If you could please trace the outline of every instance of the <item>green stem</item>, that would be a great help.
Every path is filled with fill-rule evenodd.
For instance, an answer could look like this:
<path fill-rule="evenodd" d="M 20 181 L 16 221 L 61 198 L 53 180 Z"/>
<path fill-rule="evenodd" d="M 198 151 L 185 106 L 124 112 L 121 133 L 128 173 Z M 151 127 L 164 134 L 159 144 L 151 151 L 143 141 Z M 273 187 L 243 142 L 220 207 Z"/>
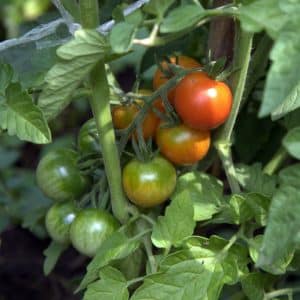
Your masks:
<path fill-rule="evenodd" d="M 263 171 L 265 174 L 272 175 L 278 170 L 283 163 L 288 157 L 288 154 L 286 150 L 282 147 L 281 146 L 278 150 L 267 164 L 264 168 Z"/>
<path fill-rule="evenodd" d="M 223 164 L 231 189 L 233 193 L 240 193 L 240 188 L 236 179 L 236 175 L 231 153 L 231 141 L 233 129 L 237 118 L 244 91 L 251 56 L 251 52 L 253 33 L 243 32 L 239 26 L 236 31 L 237 31 L 235 50 L 235 54 L 233 62 L 233 69 L 239 70 L 232 75 L 231 85 L 234 92 L 233 103 L 232 110 L 229 117 L 219 133 L 217 140 L 215 141 L 215 145 Z"/>
<path fill-rule="evenodd" d="M 127 282 L 127 287 L 136 283 L 144 280 L 145 278 L 145 276 L 140 276 L 142 277 L 138 277 Z"/>
<path fill-rule="evenodd" d="M 296 293 L 300 293 L 300 288 L 284 288 L 286 289 L 282 289 L 267 293 L 264 297 L 264 300 L 267 300 L 282 296 L 287 295 L 295 294 Z"/>
<path fill-rule="evenodd" d="M 99 135 L 99 140 L 102 151 L 102 155 L 104 160 L 104 165 L 110 190 L 112 209 L 114 214 L 119 221 L 123 223 L 128 219 L 127 202 L 122 189 L 122 182 L 120 160 L 113 127 L 109 100 L 110 96 L 106 72 L 104 62 L 100 61 L 91 72 L 90 77 L 90 82 L 92 91 L 92 95 L 90 98 L 90 104 L 94 117 Z M 85 28 L 94 28 L 99 24 L 98 0 L 80 0 L 80 11 L 82 22 L 82 26 Z"/>

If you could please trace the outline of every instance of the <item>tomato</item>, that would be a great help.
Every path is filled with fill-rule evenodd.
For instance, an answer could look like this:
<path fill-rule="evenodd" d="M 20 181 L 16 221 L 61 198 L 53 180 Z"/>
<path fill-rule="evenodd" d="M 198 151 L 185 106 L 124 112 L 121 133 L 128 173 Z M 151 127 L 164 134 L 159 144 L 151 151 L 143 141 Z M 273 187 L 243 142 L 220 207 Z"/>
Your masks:
<path fill-rule="evenodd" d="M 71 149 L 57 149 L 46 154 L 39 162 L 36 173 L 38 186 L 39 186 L 46 196 L 54 200 L 60 201 L 77 199 L 85 193 L 89 187 L 89 178 L 81 174 L 77 166 L 78 154 Z"/>
<path fill-rule="evenodd" d="M 70 201 L 64 202 L 54 204 L 48 211 L 46 215 L 45 224 L 48 232 L 51 238 L 55 241 L 59 243 L 69 243 L 70 239 L 69 238 L 69 233 L 71 224 L 75 218 L 78 210 L 74 204 Z"/>
<path fill-rule="evenodd" d="M 176 171 L 173 165 L 165 159 L 161 157 L 156 157 L 149 161 L 144 162 L 134 159 L 125 166 L 122 177 L 123 185 L 126 194 L 130 200 L 137 205 L 146 208 L 155 206 L 160 204 L 167 200 L 174 190 L 176 183 Z"/>
<path fill-rule="evenodd" d="M 176 88 L 175 103 L 175 108 L 178 114 L 184 123 L 192 128 L 206 130 L 216 128 L 226 121 L 230 113 L 232 105 L 232 94 L 230 88 L 223 82 L 210 79 L 204 80 L 201 73 L 196 72 L 189 74 L 182 79 Z"/>
<path fill-rule="evenodd" d="M 83 153 L 98 152 L 100 151 L 100 146 L 97 140 L 98 136 L 98 132 L 96 126 L 95 121 L 93 118 L 84 123 L 79 132 L 78 137 L 78 146 L 79 150 Z"/>
<path fill-rule="evenodd" d="M 133 121 L 140 110 L 139 104 L 140 105 L 144 104 L 141 100 L 137 100 L 137 103 L 133 103 L 128 105 L 117 105 L 113 107 L 112 112 L 112 118 L 115 129 L 124 129 L 128 127 Z M 157 128 L 159 124 L 160 120 L 156 114 L 151 110 L 149 110 L 146 115 L 142 123 L 142 129 L 144 140 L 154 136 Z M 148 95 L 152 93 L 150 91 L 141 90 L 141 94 Z M 161 110 L 160 108 L 162 104 L 156 103 L 156 107 Z M 137 134 L 135 131 L 134 135 L 136 136 Z"/>
<path fill-rule="evenodd" d="M 159 148 L 161 153 L 169 160 L 174 163 L 178 165 L 189 165 L 195 163 L 203 158 L 207 153 L 209 149 L 210 145 L 210 132 L 192 129 L 183 124 L 181 124 L 176 126 L 167 128 L 161 127 L 157 130 L 156 138 L 156 142 Z"/>
<path fill-rule="evenodd" d="M 202 66 L 198 62 L 192 58 L 185 56 L 171 56 L 169 59 L 172 64 L 176 64 L 182 67 L 187 69 L 192 68 L 197 68 Z M 162 72 L 160 68 L 157 68 L 153 78 L 153 86 L 154 90 L 156 90 L 162 85 L 166 83 L 172 76 L 167 76 Z M 171 103 L 173 103 L 175 95 L 175 88 L 172 89 L 168 91 L 168 98 Z M 171 70 L 169 70 L 168 65 L 166 61 L 161 62 L 161 67 L 165 72 L 166 73 L 171 73 Z"/>
<path fill-rule="evenodd" d="M 95 255 L 98 249 L 102 244 L 112 233 L 118 229 L 119 225 L 117 221 L 114 217 L 104 210 L 93 208 L 89 208 L 82 211 L 78 214 L 76 218 L 73 222 L 70 229 L 70 237 L 72 244 L 79 252 L 83 254 L 91 257 Z"/>

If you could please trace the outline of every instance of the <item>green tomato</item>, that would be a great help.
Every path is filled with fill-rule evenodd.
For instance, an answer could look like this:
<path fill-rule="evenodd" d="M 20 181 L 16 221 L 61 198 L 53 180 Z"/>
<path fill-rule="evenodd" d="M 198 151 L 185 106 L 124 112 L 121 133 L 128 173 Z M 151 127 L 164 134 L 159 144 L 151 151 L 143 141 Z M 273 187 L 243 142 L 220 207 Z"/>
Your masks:
<path fill-rule="evenodd" d="M 71 200 L 67 202 L 63 202 L 54 204 L 48 211 L 46 215 L 45 225 L 50 236 L 53 240 L 59 243 L 66 244 L 70 242 L 69 233 L 70 227 L 76 216 L 78 212 L 78 210 Z"/>
<path fill-rule="evenodd" d="M 151 160 L 144 162 L 134 159 L 125 166 L 122 176 L 123 186 L 126 194 L 133 203 L 139 206 L 147 208 L 155 206 L 160 204 L 167 200 L 172 193 L 176 185 L 176 171 L 173 165 L 165 159 L 161 157 L 156 157 Z"/>
<path fill-rule="evenodd" d="M 103 243 L 112 233 L 118 229 L 119 224 L 115 218 L 106 211 L 94 208 L 89 208 L 80 212 L 72 224 L 70 231 L 70 235 L 71 241 L 75 249 L 76 249 L 81 253 L 88 256 L 93 257 L 96 253 L 99 248 Z"/>
<path fill-rule="evenodd" d="M 39 162 L 36 173 L 38 186 L 39 186 L 46 196 L 54 200 L 61 201 L 76 199 L 80 198 L 88 189 L 90 184 L 89 178 L 81 174 L 77 166 L 78 153 L 70 149 L 57 149 L 46 154 Z"/>
<path fill-rule="evenodd" d="M 79 150 L 83 153 L 98 152 L 100 151 L 100 146 L 95 137 L 97 138 L 98 137 L 98 133 L 94 119 L 93 118 L 84 123 L 79 132 L 78 137 L 78 146 Z"/>

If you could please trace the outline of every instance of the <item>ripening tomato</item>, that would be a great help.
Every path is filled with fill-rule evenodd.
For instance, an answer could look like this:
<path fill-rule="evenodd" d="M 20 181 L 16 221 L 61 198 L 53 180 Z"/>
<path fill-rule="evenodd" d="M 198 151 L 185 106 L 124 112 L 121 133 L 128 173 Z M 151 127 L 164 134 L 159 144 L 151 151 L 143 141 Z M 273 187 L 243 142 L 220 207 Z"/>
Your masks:
<path fill-rule="evenodd" d="M 78 210 L 74 203 L 70 201 L 66 202 L 62 202 L 54 204 L 48 211 L 46 215 L 45 222 L 46 228 L 51 238 L 58 243 L 66 244 L 70 242 L 69 235 L 70 227 L 78 212 Z"/>
<path fill-rule="evenodd" d="M 97 251 L 106 239 L 114 232 L 119 228 L 119 224 L 117 220 L 110 214 L 104 210 L 100 209 L 93 208 L 89 208 L 81 211 L 76 217 L 71 226 L 70 231 L 70 237 L 72 244 L 79 252 L 83 254 L 91 257 L 95 255 Z"/>
<path fill-rule="evenodd" d="M 95 121 L 93 117 L 92 119 L 91 119 L 84 123 L 80 129 L 78 136 L 78 146 L 79 150 L 83 153 L 98 152 L 100 151 L 100 146 L 97 140 L 98 134 Z"/>
<path fill-rule="evenodd" d="M 232 105 L 232 94 L 230 88 L 225 83 L 211 79 L 204 80 L 203 76 L 200 72 L 196 72 L 187 75 L 180 81 L 176 88 L 175 101 L 175 107 L 176 111 L 186 125 L 192 128 L 206 130 L 216 128 L 225 122 L 230 113 Z"/>
<path fill-rule="evenodd" d="M 205 131 L 192 129 L 183 124 L 171 127 L 161 127 L 157 130 L 156 137 L 156 142 L 159 148 L 161 153 L 169 160 L 174 163 L 178 165 L 189 165 L 195 163 L 203 158 L 207 153 L 209 149 L 210 145 L 210 131 Z"/>
<path fill-rule="evenodd" d="M 137 99 L 137 103 L 133 103 L 128 105 L 115 105 L 112 110 L 112 118 L 115 129 L 124 129 L 128 127 L 133 121 L 140 110 L 139 105 L 143 105 L 143 101 Z M 159 117 L 151 110 L 149 110 L 146 115 L 142 123 L 142 129 L 144 140 L 154 136 L 160 121 Z M 151 91 L 144 90 L 140 90 L 139 93 L 146 95 L 150 95 Z M 162 103 L 160 104 L 158 99 L 154 104 L 160 111 Z M 137 134 L 135 131 L 135 137 Z"/>
<path fill-rule="evenodd" d="M 78 168 L 77 165 L 78 154 L 72 149 L 57 149 L 46 154 L 39 162 L 36 173 L 38 185 L 45 195 L 54 200 L 61 201 L 77 199 L 85 193 L 89 187 L 90 182 L 88 177 L 83 175 Z"/>
<path fill-rule="evenodd" d="M 168 65 L 166 61 L 161 62 L 161 67 L 164 71 L 164 72 L 159 68 L 158 67 L 156 71 L 153 78 L 153 86 L 154 90 L 158 89 L 161 85 L 165 84 L 172 76 L 172 72 L 168 67 Z M 197 68 L 202 66 L 195 59 L 185 56 L 171 56 L 169 59 L 172 64 L 176 64 L 182 67 L 187 69 L 192 68 Z M 175 95 L 175 88 L 172 89 L 168 91 L 168 98 L 171 103 L 173 103 Z"/>
<path fill-rule="evenodd" d="M 176 183 L 176 171 L 173 165 L 165 159 L 159 156 L 145 162 L 135 159 L 131 160 L 125 167 L 123 171 L 122 178 L 124 190 L 129 200 L 140 207 L 149 208 L 160 204 L 167 200 L 174 190 Z"/>

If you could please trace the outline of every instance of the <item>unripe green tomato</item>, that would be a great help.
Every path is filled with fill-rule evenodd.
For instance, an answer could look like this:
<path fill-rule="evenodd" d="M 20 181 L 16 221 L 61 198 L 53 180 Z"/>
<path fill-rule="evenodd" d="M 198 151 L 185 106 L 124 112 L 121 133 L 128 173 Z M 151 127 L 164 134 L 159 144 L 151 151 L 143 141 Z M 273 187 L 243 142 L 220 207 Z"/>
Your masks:
<path fill-rule="evenodd" d="M 73 246 L 81 253 L 92 258 L 103 243 L 112 233 L 118 229 L 119 225 L 117 221 L 114 217 L 104 210 L 93 208 L 89 208 L 84 210 L 79 213 L 74 221 L 71 226 L 70 233 L 70 238 Z"/>
<path fill-rule="evenodd" d="M 70 201 L 66 202 L 62 202 L 54 204 L 48 211 L 46 215 L 45 224 L 50 237 L 55 241 L 59 243 L 66 244 L 70 242 L 69 233 L 71 224 L 74 220 L 78 212 L 78 210 L 74 203 Z"/>
<path fill-rule="evenodd" d="M 38 186 L 39 186 L 45 195 L 54 200 L 61 201 L 66 201 L 80 198 L 88 189 L 90 185 L 89 178 L 86 176 L 82 175 L 77 165 L 78 154 L 71 149 L 57 149 L 46 154 L 39 162 L 36 173 Z"/>
<path fill-rule="evenodd" d="M 83 153 L 98 152 L 100 151 L 100 146 L 96 138 L 98 137 L 98 132 L 96 126 L 95 121 L 93 118 L 84 123 L 79 132 L 78 137 L 78 146 L 79 150 Z"/>
<path fill-rule="evenodd" d="M 144 162 L 136 159 L 131 160 L 125 167 L 123 170 L 122 179 L 124 191 L 131 202 L 141 207 L 148 208 L 158 205 L 166 201 L 170 196 L 174 190 L 176 185 L 176 171 L 173 165 L 167 160 L 162 157 L 158 156 L 149 161 Z"/>

